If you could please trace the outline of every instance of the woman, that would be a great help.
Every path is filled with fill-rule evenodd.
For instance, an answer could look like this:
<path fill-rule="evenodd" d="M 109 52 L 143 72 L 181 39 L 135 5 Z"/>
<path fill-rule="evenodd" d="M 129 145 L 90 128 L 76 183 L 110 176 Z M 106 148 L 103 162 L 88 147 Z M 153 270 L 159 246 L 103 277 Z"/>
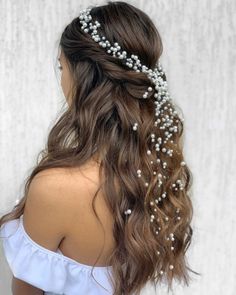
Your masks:
<path fill-rule="evenodd" d="M 69 106 L 50 131 L 46 147 L 26 183 L 24 196 L 9 214 L 3 215 L 0 221 L 4 252 L 13 274 L 12 291 L 14 295 L 23 294 L 138 294 L 148 281 L 155 285 L 165 279 L 169 288 L 175 278 L 188 284 L 189 276 L 185 253 L 191 241 L 192 234 L 191 221 L 193 209 L 189 194 L 191 174 L 184 160 L 181 139 L 183 131 L 183 122 L 168 92 L 166 77 L 159 61 L 162 50 L 161 38 L 151 19 L 142 11 L 126 2 L 109 2 L 105 5 L 92 7 L 83 10 L 65 29 L 60 37 L 59 56 L 62 88 Z"/>

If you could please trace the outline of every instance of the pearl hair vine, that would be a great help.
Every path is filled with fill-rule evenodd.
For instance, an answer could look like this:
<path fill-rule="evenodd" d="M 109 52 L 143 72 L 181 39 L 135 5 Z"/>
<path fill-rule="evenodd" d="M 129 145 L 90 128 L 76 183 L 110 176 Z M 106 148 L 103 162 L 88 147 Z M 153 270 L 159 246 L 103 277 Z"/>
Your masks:
<path fill-rule="evenodd" d="M 173 109 L 170 103 L 171 99 L 168 90 L 168 86 L 165 73 L 159 60 L 153 70 L 142 64 L 138 56 L 133 54 L 132 53 L 129 57 L 127 51 L 122 49 L 118 42 L 111 43 L 104 35 L 98 33 L 98 29 L 102 26 L 97 20 L 93 21 L 90 12 L 92 8 L 89 7 L 80 11 L 79 16 L 82 30 L 86 33 L 90 34 L 94 41 L 106 50 L 107 53 L 123 61 L 127 67 L 137 72 L 144 72 L 150 80 L 154 87 L 149 86 L 141 98 L 142 99 L 148 99 L 153 91 L 154 89 L 155 106 L 155 114 L 156 118 L 154 124 L 155 128 L 159 127 L 160 130 L 165 130 L 164 134 L 166 138 L 158 137 L 153 133 L 150 134 L 151 142 L 155 144 L 155 150 L 169 157 L 173 157 L 173 150 L 169 149 L 164 146 L 170 139 L 171 144 L 175 143 L 171 139 L 174 133 L 178 133 L 178 126 L 173 124 L 174 123 L 175 115 L 179 115 L 176 110 Z M 167 193 L 165 190 L 161 195 L 150 202 L 151 209 L 154 208 L 150 220 L 152 224 L 155 218 L 158 224 L 160 220 L 154 212 L 158 211 L 156 207 L 167 197 Z M 184 186 L 180 179 L 179 179 L 169 187 L 175 191 L 184 189 Z M 162 186 L 165 176 L 158 172 L 158 187 Z M 161 162 L 161 159 L 157 158 L 156 161 L 163 169 L 167 169 L 167 162 Z M 170 233 L 166 238 L 167 241 L 174 242 L 175 240 L 174 233 Z M 181 220 L 180 214 L 180 209 L 176 208 L 175 212 L 177 221 Z M 132 129 L 133 131 L 138 132 L 138 123 L 134 122 Z M 156 228 L 154 228 L 155 234 L 158 235 L 161 229 L 160 225 Z M 142 178 L 142 170 L 138 168 L 137 173 L 138 178 Z M 132 210 L 129 208 L 123 213 L 127 216 L 131 214 Z M 175 123 L 185 120 L 179 116 L 175 121 Z M 153 155 L 151 149 L 147 149 L 147 156 Z M 165 222 L 169 222 L 169 216 L 164 217 Z M 149 183 L 145 180 L 144 186 L 148 187 Z M 183 160 L 180 164 L 182 167 L 186 165 Z M 170 271 L 175 267 L 171 264 L 169 266 Z M 174 252 L 174 247 L 171 243 L 170 249 Z M 157 175 L 157 171 L 153 171 L 153 175 Z M 156 251 L 159 256 L 161 251 Z M 160 274 L 165 273 L 161 269 Z M 164 104 L 168 104 L 163 107 L 161 106 Z M 154 164 L 153 160 L 149 163 Z"/>

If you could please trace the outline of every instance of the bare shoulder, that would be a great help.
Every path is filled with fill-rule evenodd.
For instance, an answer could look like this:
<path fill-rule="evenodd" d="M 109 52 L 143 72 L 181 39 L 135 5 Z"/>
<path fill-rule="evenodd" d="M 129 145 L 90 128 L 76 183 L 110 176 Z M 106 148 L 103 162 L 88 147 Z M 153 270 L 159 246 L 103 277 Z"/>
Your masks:
<path fill-rule="evenodd" d="M 79 168 L 52 168 L 41 171 L 34 177 L 30 185 L 30 190 L 31 194 L 36 191 L 41 194 L 41 201 L 53 202 L 57 201 L 59 207 L 61 205 L 63 206 L 68 205 L 69 206 L 71 202 L 78 201 L 76 202 L 83 201 L 83 199 L 88 199 L 84 196 L 86 195 L 94 190 L 98 187 L 98 170 L 91 167 L 83 167 Z"/>
<path fill-rule="evenodd" d="M 62 170 L 47 169 L 38 173 L 32 180 L 29 186 L 29 189 L 27 193 L 23 216 L 23 224 L 26 231 L 33 241 L 51 250 L 56 250 L 64 237 L 66 235 L 69 224 L 68 216 L 70 210 L 68 205 L 69 201 L 67 190 L 68 191 L 66 183 L 69 181 L 63 176 Z"/>
<path fill-rule="evenodd" d="M 41 206 L 57 207 L 59 213 L 62 212 L 63 216 L 67 214 L 69 219 L 73 215 L 73 211 L 76 207 L 76 212 L 81 209 L 81 216 L 85 209 L 91 208 L 92 198 L 99 186 L 98 167 L 91 165 L 85 165 L 78 168 L 52 168 L 41 171 L 34 177 L 30 185 L 29 192 L 29 199 L 34 199 L 35 206 L 38 206 L 37 201 L 41 201 Z"/>
<path fill-rule="evenodd" d="M 82 173 L 78 170 L 72 170 L 61 168 L 54 168 L 41 171 L 31 181 L 27 195 L 24 211 L 23 225 L 31 238 L 43 246 L 53 250 L 57 249 L 58 246 L 63 238 L 70 232 L 73 225 L 73 219 L 75 219 L 79 222 L 83 223 L 83 220 L 87 220 L 90 212 L 91 212 L 91 192 L 95 191 L 96 187 L 93 181 L 88 181 L 92 175 L 96 176 L 96 172 L 92 172 L 89 168 L 86 173 Z"/>
<path fill-rule="evenodd" d="M 68 201 L 68 197 L 69 197 L 68 193 L 70 192 L 69 188 L 71 184 L 71 180 L 68 176 L 66 170 L 59 168 L 51 168 L 39 172 L 32 180 L 30 184 L 27 199 L 28 202 L 33 202 L 37 205 L 41 204 L 41 206 L 49 206 L 53 205 L 57 210 L 60 206 L 64 206 Z"/>

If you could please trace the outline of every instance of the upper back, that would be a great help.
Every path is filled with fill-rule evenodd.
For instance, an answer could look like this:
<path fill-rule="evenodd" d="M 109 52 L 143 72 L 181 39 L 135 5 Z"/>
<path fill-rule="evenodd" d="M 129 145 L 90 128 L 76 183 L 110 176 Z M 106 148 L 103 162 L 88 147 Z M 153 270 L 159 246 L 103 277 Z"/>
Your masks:
<path fill-rule="evenodd" d="M 108 265 L 106 261 L 115 247 L 115 242 L 113 236 L 113 217 L 106 204 L 102 193 L 100 190 L 95 198 L 94 206 L 100 221 L 97 218 L 92 207 L 92 201 L 99 186 L 99 166 L 93 162 L 90 162 L 78 168 L 54 168 L 47 171 L 41 171 L 36 178 L 46 175 L 49 175 L 57 180 L 59 185 L 66 191 L 66 198 L 62 203 L 67 208 L 63 212 L 64 216 L 63 217 L 69 225 L 65 236 L 60 243 L 59 248 L 64 255 L 86 265 L 93 265 L 96 261 L 96 266 L 103 266 Z"/>

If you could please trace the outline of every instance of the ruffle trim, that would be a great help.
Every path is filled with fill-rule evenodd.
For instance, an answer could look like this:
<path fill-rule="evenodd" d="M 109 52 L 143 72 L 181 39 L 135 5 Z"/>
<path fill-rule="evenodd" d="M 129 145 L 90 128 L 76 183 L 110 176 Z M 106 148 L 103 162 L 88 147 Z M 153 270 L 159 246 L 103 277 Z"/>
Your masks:
<path fill-rule="evenodd" d="M 0 230 L 0 237 L 3 242 L 3 248 L 7 261 L 14 276 L 15 277 L 47 292 L 52 292 L 58 294 L 67 294 L 71 295 L 76 294 L 84 294 L 103 295 L 112 294 L 112 287 L 108 279 L 108 271 L 111 276 L 111 266 L 95 266 L 92 273 L 92 266 L 80 263 L 62 254 L 62 253 L 59 249 L 55 252 L 44 247 L 36 243 L 27 233 L 23 225 L 23 214 L 17 219 L 11 220 L 3 224 Z M 108 289 L 107 292 L 104 288 Z"/>

